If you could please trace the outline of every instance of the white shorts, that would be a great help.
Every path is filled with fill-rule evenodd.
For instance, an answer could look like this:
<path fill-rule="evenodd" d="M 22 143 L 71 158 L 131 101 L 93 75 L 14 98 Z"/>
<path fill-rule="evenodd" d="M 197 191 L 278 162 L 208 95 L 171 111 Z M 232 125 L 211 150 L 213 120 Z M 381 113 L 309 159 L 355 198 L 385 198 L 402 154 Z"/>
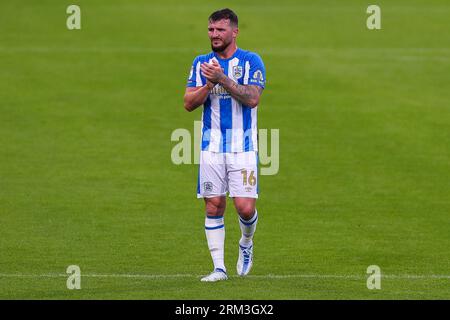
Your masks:
<path fill-rule="evenodd" d="M 256 151 L 228 153 L 219 153 L 207 151 L 201 151 L 200 159 L 199 172 L 197 187 L 197 198 L 207 198 L 219 196 L 226 196 L 228 191 L 230 197 L 241 197 L 258 198 L 258 156 Z"/>

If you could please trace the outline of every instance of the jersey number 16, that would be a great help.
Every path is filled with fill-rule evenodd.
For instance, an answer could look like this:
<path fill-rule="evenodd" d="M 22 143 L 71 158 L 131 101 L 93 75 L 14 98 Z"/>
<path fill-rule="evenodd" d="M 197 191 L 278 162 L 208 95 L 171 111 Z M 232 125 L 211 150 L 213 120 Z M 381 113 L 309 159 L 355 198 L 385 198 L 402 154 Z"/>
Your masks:
<path fill-rule="evenodd" d="M 251 171 L 249 177 L 247 170 L 243 169 L 242 171 L 241 169 L 241 173 L 243 177 L 243 185 L 247 185 L 248 184 L 252 186 L 254 186 L 256 183 L 256 177 L 254 176 L 254 172 L 253 170 Z"/>

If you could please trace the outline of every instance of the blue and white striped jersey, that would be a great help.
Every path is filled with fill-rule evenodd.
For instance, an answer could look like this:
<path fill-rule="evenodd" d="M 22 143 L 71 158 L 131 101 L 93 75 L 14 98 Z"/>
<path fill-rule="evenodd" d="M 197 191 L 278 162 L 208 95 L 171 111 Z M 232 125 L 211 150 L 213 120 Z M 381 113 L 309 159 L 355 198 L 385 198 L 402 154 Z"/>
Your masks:
<path fill-rule="evenodd" d="M 230 96 L 221 85 L 217 84 L 210 92 L 208 97 L 204 104 L 202 118 L 202 132 L 201 151 L 223 152 L 236 152 L 257 151 L 258 146 L 257 135 L 257 107 L 251 108 L 242 104 L 237 100 Z M 201 55 L 195 58 L 188 78 L 187 87 L 198 87 L 206 85 L 206 78 L 202 75 L 200 67 L 201 63 L 206 62 L 211 62 L 214 58 L 218 61 L 227 76 L 236 82 L 242 85 L 255 85 L 265 88 L 265 68 L 262 59 L 255 53 L 243 50 L 238 48 L 231 58 L 226 59 L 222 59 L 214 52 L 205 55 Z"/>

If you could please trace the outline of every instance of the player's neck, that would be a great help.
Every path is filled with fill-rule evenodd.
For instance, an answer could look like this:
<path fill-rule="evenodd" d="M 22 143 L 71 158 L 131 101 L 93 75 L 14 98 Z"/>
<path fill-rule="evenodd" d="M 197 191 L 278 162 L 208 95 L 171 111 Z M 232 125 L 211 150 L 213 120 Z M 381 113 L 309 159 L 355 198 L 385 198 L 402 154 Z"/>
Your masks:
<path fill-rule="evenodd" d="M 237 50 L 238 49 L 236 43 L 232 43 L 234 44 L 229 45 L 226 49 L 220 52 L 216 52 L 217 56 L 222 59 L 227 59 L 233 56 L 234 54 Z"/>

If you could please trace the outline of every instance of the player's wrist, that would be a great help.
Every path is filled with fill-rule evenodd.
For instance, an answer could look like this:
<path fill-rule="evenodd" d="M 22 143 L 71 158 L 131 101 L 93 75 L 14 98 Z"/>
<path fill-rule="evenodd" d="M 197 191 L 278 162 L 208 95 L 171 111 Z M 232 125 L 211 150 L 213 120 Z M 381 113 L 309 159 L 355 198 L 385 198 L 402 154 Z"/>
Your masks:
<path fill-rule="evenodd" d="M 222 85 L 225 83 L 228 78 L 225 74 L 221 74 L 219 78 L 218 79 L 218 83 Z"/>

